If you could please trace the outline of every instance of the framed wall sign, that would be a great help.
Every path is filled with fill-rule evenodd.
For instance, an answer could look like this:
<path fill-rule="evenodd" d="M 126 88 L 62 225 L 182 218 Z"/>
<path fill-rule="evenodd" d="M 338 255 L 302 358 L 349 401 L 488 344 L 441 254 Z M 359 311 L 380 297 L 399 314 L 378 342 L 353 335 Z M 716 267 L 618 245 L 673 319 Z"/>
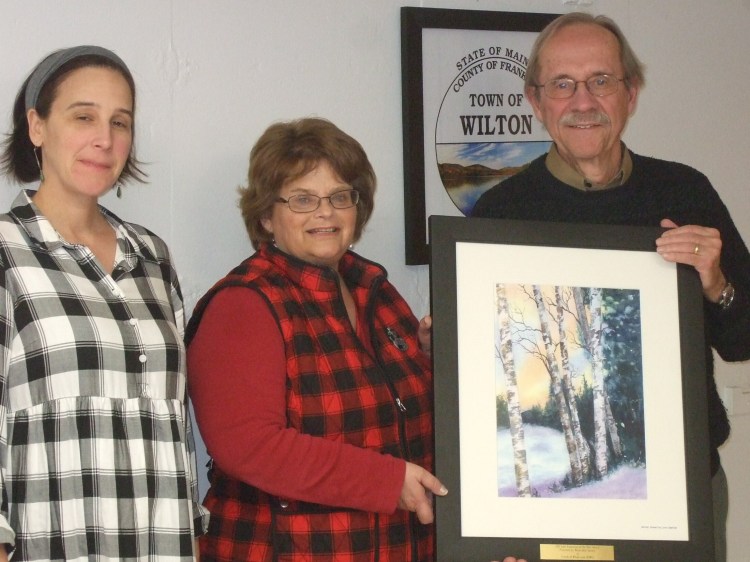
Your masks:
<path fill-rule="evenodd" d="M 532 560 L 589 560 L 604 561 L 671 560 L 702 562 L 713 560 L 713 532 L 701 285 L 694 269 L 665 262 L 654 250 L 660 228 L 592 226 L 436 216 L 430 217 L 436 458 L 436 473 L 451 492 L 436 500 L 437 561 L 485 562 L 513 555 Z"/>
<path fill-rule="evenodd" d="M 467 216 L 481 194 L 548 150 L 550 139 L 540 123 L 534 117 L 523 90 L 526 66 L 531 47 L 538 32 L 559 14 L 482 11 L 405 7 L 401 9 L 403 130 L 405 185 L 405 223 L 406 263 L 411 265 L 428 263 L 427 219 L 431 214 Z"/>

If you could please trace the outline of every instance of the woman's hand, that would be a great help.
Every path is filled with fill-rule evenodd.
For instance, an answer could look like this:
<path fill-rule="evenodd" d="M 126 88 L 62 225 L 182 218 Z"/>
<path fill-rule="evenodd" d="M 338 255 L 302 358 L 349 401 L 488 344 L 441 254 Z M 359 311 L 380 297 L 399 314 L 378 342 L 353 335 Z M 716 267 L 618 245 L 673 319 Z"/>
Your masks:
<path fill-rule="evenodd" d="M 526 562 L 526 560 L 524 559 L 518 559 L 514 557 L 507 557 L 503 559 L 503 562 Z M 494 562 L 500 562 L 498 561 L 491 561 Z"/>
<path fill-rule="evenodd" d="M 415 512 L 420 522 L 424 524 L 432 523 L 434 519 L 432 504 L 432 494 L 444 496 L 449 492 L 433 474 L 415 464 L 406 461 L 406 471 L 398 507 L 408 511 Z"/>
<path fill-rule="evenodd" d="M 417 337 L 420 345 L 420 349 L 426 354 L 431 355 L 431 330 L 432 320 L 430 315 L 427 315 L 420 320 L 418 328 Z"/>
<path fill-rule="evenodd" d="M 713 228 L 694 225 L 679 226 L 669 219 L 663 219 L 660 223 L 661 227 L 669 229 L 656 240 L 657 252 L 667 261 L 693 266 L 697 271 L 700 277 L 704 296 L 711 302 L 717 302 L 726 283 L 726 279 L 723 274 L 720 267 L 720 258 L 722 243 L 719 231 Z"/>

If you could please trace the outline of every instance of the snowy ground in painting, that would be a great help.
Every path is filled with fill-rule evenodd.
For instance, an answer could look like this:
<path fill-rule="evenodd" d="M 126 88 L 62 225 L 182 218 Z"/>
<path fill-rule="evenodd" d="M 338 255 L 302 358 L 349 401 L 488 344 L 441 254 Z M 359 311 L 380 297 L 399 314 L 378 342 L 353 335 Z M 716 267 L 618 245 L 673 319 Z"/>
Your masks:
<path fill-rule="evenodd" d="M 540 426 L 525 425 L 524 430 L 530 479 L 532 487 L 539 497 L 638 499 L 646 498 L 646 469 L 627 466 L 622 466 L 602 480 L 582 487 L 560 492 L 554 492 L 570 470 L 567 451 L 562 433 L 553 429 Z M 497 431 L 498 457 L 498 495 L 504 497 L 513 497 L 517 496 L 513 460 L 513 455 L 509 429 Z"/>

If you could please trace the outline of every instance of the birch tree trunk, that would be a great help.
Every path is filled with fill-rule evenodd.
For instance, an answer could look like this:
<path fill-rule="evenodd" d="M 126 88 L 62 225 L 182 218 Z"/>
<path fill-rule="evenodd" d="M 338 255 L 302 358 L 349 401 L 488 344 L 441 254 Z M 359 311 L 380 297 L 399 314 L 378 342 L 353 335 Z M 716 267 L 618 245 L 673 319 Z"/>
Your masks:
<path fill-rule="evenodd" d="M 545 350 L 547 368 L 550 374 L 553 396 L 556 404 L 570 460 L 572 482 L 577 486 L 581 485 L 583 481 L 581 466 L 576 440 L 573 433 L 567 401 L 563 388 L 559 367 L 552 340 L 551 324 L 549 314 L 543 300 L 541 290 L 538 285 L 533 285 L 533 294 L 539 316 L 541 332 Z"/>
<path fill-rule="evenodd" d="M 574 301 L 578 317 L 578 321 L 582 334 L 584 347 L 591 353 L 590 342 L 590 330 L 584 299 L 583 289 L 580 287 L 573 287 L 573 293 Z"/>
<path fill-rule="evenodd" d="M 504 284 L 496 284 L 496 304 L 498 320 L 500 345 L 499 350 L 501 361 L 505 375 L 511 440 L 514 457 L 514 464 L 518 497 L 532 497 L 529 478 L 522 417 L 517 384 L 517 379 L 513 357 L 510 327 L 510 318 Z"/>
<path fill-rule="evenodd" d="M 595 453 L 595 463 L 597 471 L 601 478 L 608 473 L 606 430 L 606 408 L 604 384 L 605 377 L 602 342 L 602 290 L 598 288 L 591 288 L 591 298 L 590 311 L 591 315 L 590 338 L 590 349 L 592 356 L 593 390 L 594 441 Z"/>
<path fill-rule="evenodd" d="M 562 368 L 562 383 L 569 408 L 572 428 L 575 441 L 583 479 L 587 478 L 590 473 L 590 461 L 589 446 L 582 432 L 574 388 L 572 382 L 572 371 L 569 359 L 568 343 L 564 326 L 564 306 L 562 290 L 561 286 L 555 286 L 556 306 L 556 317 L 560 346 L 560 353 Z"/>
<path fill-rule="evenodd" d="M 617 425 L 614 419 L 610 404 L 609 396 L 605 389 L 605 396 L 606 418 L 607 426 L 614 455 L 619 459 L 622 458 L 623 453 Z"/>

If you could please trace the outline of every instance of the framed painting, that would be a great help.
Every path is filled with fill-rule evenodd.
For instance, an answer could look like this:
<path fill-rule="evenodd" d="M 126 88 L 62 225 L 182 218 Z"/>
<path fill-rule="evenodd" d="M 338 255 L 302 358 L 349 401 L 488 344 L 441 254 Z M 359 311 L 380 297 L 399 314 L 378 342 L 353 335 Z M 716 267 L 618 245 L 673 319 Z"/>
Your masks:
<path fill-rule="evenodd" d="M 550 139 L 540 123 L 536 121 L 524 94 L 524 80 L 530 50 L 538 32 L 559 14 L 528 13 L 403 7 L 401 13 L 403 152 L 404 156 L 405 252 L 407 265 L 424 264 L 428 261 L 427 219 L 431 214 L 461 216 L 469 216 L 478 197 L 490 187 L 505 179 L 548 150 Z"/>
<path fill-rule="evenodd" d="M 694 269 L 665 262 L 654 250 L 660 228 L 585 225 L 431 216 L 430 225 L 436 456 L 436 473 L 451 492 L 436 501 L 437 561 L 488 562 L 512 555 L 535 561 L 583 560 L 602 561 L 665 560 L 698 562 L 713 561 L 713 530 L 701 285 Z"/>

